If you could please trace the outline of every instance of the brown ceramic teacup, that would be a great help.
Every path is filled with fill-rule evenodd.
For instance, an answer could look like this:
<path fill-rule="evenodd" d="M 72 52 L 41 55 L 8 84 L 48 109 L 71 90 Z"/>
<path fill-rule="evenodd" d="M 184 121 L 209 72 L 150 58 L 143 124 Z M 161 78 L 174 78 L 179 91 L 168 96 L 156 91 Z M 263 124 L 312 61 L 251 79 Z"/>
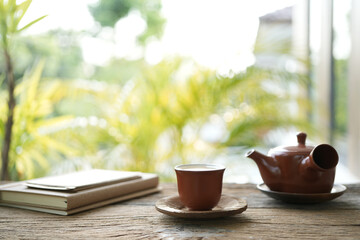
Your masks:
<path fill-rule="evenodd" d="M 177 178 L 178 191 L 181 202 L 187 207 L 191 210 L 209 210 L 217 205 L 221 197 L 223 178 L 223 174 L 226 168 L 220 165 L 210 164 L 186 164 L 184 165 L 179 165 L 175 167 L 175 170 Z"/>

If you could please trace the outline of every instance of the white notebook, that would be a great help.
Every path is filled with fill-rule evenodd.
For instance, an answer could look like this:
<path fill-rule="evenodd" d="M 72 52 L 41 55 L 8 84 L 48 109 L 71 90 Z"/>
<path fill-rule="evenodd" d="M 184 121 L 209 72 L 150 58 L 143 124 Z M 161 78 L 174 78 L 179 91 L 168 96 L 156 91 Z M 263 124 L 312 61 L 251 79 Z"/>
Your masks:
<path fill-rule="evenodd" d="M 92 170 L 83 171 L 60 175 L 34 179 L 26 181 L 26 184 L 28 187 L 35 188 L 52 190 L 67 191 L 76 191 L 96 187 L 116 183 L 127 181 L 139 178 L 142 176 L 139 172 L 116 171 L 110 170 L 92 169 Z"/>

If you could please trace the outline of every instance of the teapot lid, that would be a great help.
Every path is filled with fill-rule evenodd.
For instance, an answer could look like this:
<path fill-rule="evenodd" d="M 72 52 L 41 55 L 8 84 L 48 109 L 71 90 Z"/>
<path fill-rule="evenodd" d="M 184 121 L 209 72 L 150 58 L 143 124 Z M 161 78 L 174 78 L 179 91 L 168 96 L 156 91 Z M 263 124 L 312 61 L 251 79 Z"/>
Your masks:
<path fill-rule="evenodd" d="M 297 146 L 281 146 L 274 148 L 269 151 L 269 155 L 276 155 L 283 154 L 281 155 L 291 154 L 289 155 L 298 154 L 307 154 L 309 155 L 311 151 L 312 151 L 314 147 L 312 146 L 306 146 L 306 140 L 307 134 L 303 132 L 301 132 L 297 134 L 297 138 L 298 144 Z"/>

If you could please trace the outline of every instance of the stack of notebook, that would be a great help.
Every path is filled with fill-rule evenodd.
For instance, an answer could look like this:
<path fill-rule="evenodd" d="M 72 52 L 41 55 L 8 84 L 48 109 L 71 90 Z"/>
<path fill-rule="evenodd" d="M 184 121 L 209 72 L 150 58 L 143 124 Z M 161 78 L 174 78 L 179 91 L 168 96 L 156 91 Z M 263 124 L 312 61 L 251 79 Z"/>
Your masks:
<path fill-rule="evenodd" d="M 159 180 L 156 174 L 149 173 L 121 171 L 103 170 L 96 169 L 92 170 L 78 172 L 62 175 L 35 179 L 31 180 L 0 185 L 0 205 L 20 208 L 62 215 L 68 215 L 109 204 L 134 198 L 142 196 L 159 191 L 158 184 Z"/>

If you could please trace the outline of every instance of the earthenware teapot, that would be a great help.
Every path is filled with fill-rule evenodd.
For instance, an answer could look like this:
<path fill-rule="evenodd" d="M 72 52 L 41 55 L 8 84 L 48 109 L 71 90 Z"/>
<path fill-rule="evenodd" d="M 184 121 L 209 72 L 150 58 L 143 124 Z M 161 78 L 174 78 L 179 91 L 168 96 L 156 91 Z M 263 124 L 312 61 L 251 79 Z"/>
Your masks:
<path fill-rule="evenodd" d="M 307 134 L 302 132 L 297 134 L 298 146 L 282 146 L 270 149 L 267 156 L 254 150 L 247 152 L 246 156 L 254 160 L 259 168 L 261 176 L 265 184 L 273 191 L 296 193 L 326 193 L 330 192 L 333 186 L 335 175 L 335 169 L 338 162 L 338 153 L 331 145 L 325 144 L 321 144 L 314 147 L 305 145 Z"/>

